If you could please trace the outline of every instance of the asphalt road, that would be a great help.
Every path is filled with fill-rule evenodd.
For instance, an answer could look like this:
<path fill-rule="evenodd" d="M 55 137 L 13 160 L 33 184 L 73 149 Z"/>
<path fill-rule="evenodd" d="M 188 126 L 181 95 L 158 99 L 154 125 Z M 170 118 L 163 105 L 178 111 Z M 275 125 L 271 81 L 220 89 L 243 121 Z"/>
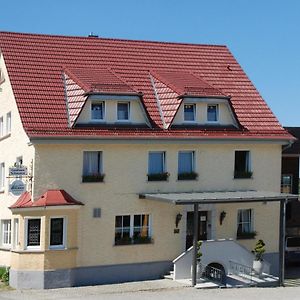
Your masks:
<path fill-rule="evenodd" d="M 300 287 L 284 288 L 253 288 L 197 290 L 197 289 L 174 284 L 171 282 L 160 280 L 158 281 L 151 281 L 139 283 L 132 283 L 113 285 L 59 289 L 51 290 L 28 290 L 18 291 L 20 290 L 4 291 L 0 292 L 0 300 L 7 300 L 17 299 L 28 300 L 43 300 L 82 299 L 86 300 L 99 299 L 106 299 L 110 300 L 125 299 L 135 300 L 148 299 L 176 300 L 189 299 L 207 299 L 212 300 L 216 299 L 229 300 L 235 299 L 244 300 L 263 299 L 280 300 L 285 299 L 294 300 L 300 300 Z"/>

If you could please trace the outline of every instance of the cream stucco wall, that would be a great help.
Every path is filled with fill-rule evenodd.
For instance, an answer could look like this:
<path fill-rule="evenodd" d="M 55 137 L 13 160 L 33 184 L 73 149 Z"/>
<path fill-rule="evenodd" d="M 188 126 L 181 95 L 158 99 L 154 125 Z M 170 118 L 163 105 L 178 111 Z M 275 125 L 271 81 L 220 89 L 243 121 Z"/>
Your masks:
<path fill-rule="evenodd" d="M 146 120 L 142 110 L 140 101 L 138 98 L 135 100 L 131 100 L 125 97 L 125 100 L 115 100 L 110 98 L 104 99 L 98 99 L 100 100 L 94 99 L 92 100 L 88 99 L 85 104 L 77 120 L 78 124 L 82 123 L 86 123 L 95 122 L 91 120 L 91 104 L 94 103 L 105 102 L 104 109 L 104 119 L 102 122 L 108 123 L 125 122 L 123 121 L 117 121 L 117 105 L 120 101 L 120 103 L 125 103 L 130 102 L 129 115 L 129 120 L 128 122 L 136 124 L 145 124 Z"/>
<path fill-rule="evenodd" d="M 5 81 L 0 86 L 0 117 L 3 116 L 5 126 L 6 122 L 6 114 L 11 111 L 11 134 L 0 138 L 0 163 L 5 162 L 5 176 L 8 177 L 8 168 L 16 162 L 16 157 L 23 156 L 23 165 L 30 166 L 30 165 L 34 157 L 34 146 L 28 146 L 29 140 L 22 126 L 16 103 L 14 97 L 10 81 L 7 72 L 2 54 L 0 54 L 0 67 L 4 75 Z M 13 180 L 6 178 L 4 191 L 0 192 L 0 219 L 11 219 L 12 215 L 8 207 L 12 205 L 19 197 L 9 194 L 9 183 Z M 10 265 L 10 252 L 6 251 L 0 251 L 0 265 Z M 6 130 L 4 127 L 4 133 Z"/>
<path fill-rule="evenodd" d="M 76 199 L 83 202 L 84 206 L 74 214 L 69 211 L 42 211 L 42 223 L 41 252 L 24 252 L 24 214 L 18 215 L 20 230 L 20 245 L 16 252 L 0 251 L 0 265 L 10 265 L 17 269 L 43 269 L 70 268 L 74 266 L 86 266 L 172 260 L 185 249 L 185 224 L 184 220 L 179 224 L 180 234 L 174 234 L 176 213 L 184 214 L 187 208 L 138 198 L 138 193 L 157 192 L 235 190 L 250 189 L 276 191 L 280 191 L 281 145 L 262 143 L 210 143 L 164 142 L 156 143 L 146 142 L 134 143 L 130 140 L 126 143 L 79 144 L 36 144 L 32 146 L 28 145 L 29 140 L 23 129 L 2 56 L 0 56 L 0 66 L 7 80 L 1 85 L 0 100 L 0 117 L 10 111 L 12 115 L 12 135 L 0 140 L 0 162 L 5 162 L 7 175 L 8 167 L 14 164 L 17 156 L 23 156 L 24 165 L 29 166 L 33 160 L 34 172 L 34 199 L 49 189 L 64 189 Z M 144 245 L 114 246 L 115 215 L 151 214 L 153 244 Z M 268 252 L 277 251 L 279 210 L 277 204 L 253 204 L 255 229 L 266 242 Z M 235 237 L 237 208 L 248 207 L 247 204 L 216 206 L 214 216 L 215 238 Z M 103 169 L 106 178 L 103 183 L 81 183 L 83 153 L 87 150 L 103 151 Z M 48 250 L 48 246 L 49 216 L 66 215 L 68 220 L 68 250 Z M 170 175 L 168 182 L 148 182 L 146 175 L 148 171 L 148 151 L 166 151 L 166 168 Z M 178 151 L 191 150 L 195 151 L 196 172 L 200 175 L 196 181 L 177 181 Z M 249 150 L 251 154 L 253 179 L 233 179 L 235 150 Z M 18 198 L 8 193 L 9 180 L 6 180 L 4 193 L 0 193 L 0 219 L 14 219 L 9 208 Z M 131 101 L 132 123 L 144 123 L 145 119 L 137 101 Z M 225 104 L 220 104 L 220 124 L 232 124 L 233 120 Z M 109 100 L 107 108 L 108 123 L 115 121 L 117 100 Z M 218 223 L 218 217 L 221 210 L 227 211 L 227 216 L 222 227 Z M 199 103 L 199 120 L 206 120 L 206 107 L 200 107 L 204 103 Z M 89 110 L 85 108 L 78 122 L 89 120 Z M 92 218 L 93 208 L 101 208 L 101 218 Z M 250 249 L 254 240 L 241 242 Z M 30 213 L 26 212 L 26 217 L 41 214 L 41 212 Z M 175 119 L 175 123 L 183 120 Z"/>
<path fill-rule="evenodd" d="M 184 250 L 185 242 L 184 222 L 180 223 L 181 234 L 174 234 L 176 214 L 184 211 L 184 207 L 146 200 L 138 199 L 138 194 L 145 192 L 162 192 L 228 190 L 252 189 L 274 191 L 280 192 L 280 168 L 281 146 L 264 144 L 161 144 L 159 145 L 143 143 L 134 145 L 126 144 L 96 144 L 48 145 L 36 145 L 35 184 L 35 194 L 39 195 L 48 189 L 59 188 L 64 189 L 76 199 L 86 204 L 80 209 L 78 266 L 129 263 L 173 259 Z M 153 244 L 148 245 L 114 246 L 115 215 L 141 214 L 150 213 L 152 221 Z M 103 151 L 103 170 L 105 174 L 104 183 L 81 183 L 83 152 L 87 150 L 96 150 Z M 273 234 L 274 228 L 278 226 L 276 219 L 278 212 L 276 207 L 268 204 L 265 209 L 253 204 L 253 208 L 259 212 L 255 218 L 256 225 L 255 229 L 260 233 L 264 232 L 266 242 L 270 244 L 269 251 L 276 251 L 276 242 L 270 240 L 278 236 L 277 229 Z M 166 151 L 166 157 L 167 171 L 171 173 L 168 182 L 148 182 L 146 176 L 148 168 L 148 151 Z M 198 180 L 192 181 L 177 181 L 177 166 L 178 154 L 179 150 L 193 150 L 196 154 L 196 170 L 199 174 Z M 247 150 L 251 152 L 253 175 L 253 179 L 233 179 L 234 157 L 234 150 Z M 238 204 L 223 210 L 228 210 L 227 226 L 217 227 L 217 237 L 234 237 L 236 228 L 237 212 Z M 101 218 L 92 218 L 92 208 L 101 208 Z M 262 219 L 271 213 L 274 217 L 274 222 L 266 224 Z"/>
<path fill-rule="evenodd" d="M 71 268 L 76 267 L 76 262 L 78 247 L 78 208 L 60 209 L 53 207 L 45 210 L 44 208 L 30 211 L 26 210 L 21 212 L 16 211 L 13 217 L 19 219 L 20 228 L 19 241 L 19 245 L 13 249 L 11 260 L 11 266 L 13 269 L 30 270 L 39 270 L 48 269 L 46 270 Z M 65 248 L 56 250 L 50 248 L 50 221 L 51 217 L 64 217 L 66 224 L 66 231 Z M 26 228 L 25 223 L 27 218 L 41 218 L 41 232 L 40 236 L 41 246 L 33 250 L 31 249 L 26 249 Z"/>
<path fill-rule="evenodd" d="M 202 100 L 202 102 L 185 99 L 182 103 L 178 110 L 173 122 L 174 125 L 180 125 L 184 123 L 190 123 L 185 121 L 184 120 L 184 104 L 195 104 L 196 106 L 196 111 L 195 122 L 192 123 L 199 124 L 210 124 L 207 120 L 207 106 L 217 104 L 218 106 L 218 114 L 219 118 L 218 122 L 211 124 L 226 125 L 235 125 L 236 123 L 231 112 L 231 110 L 227 102 L 222 101 L 224 102 L 212 101 L 211 99 L 207 101 Z"/>

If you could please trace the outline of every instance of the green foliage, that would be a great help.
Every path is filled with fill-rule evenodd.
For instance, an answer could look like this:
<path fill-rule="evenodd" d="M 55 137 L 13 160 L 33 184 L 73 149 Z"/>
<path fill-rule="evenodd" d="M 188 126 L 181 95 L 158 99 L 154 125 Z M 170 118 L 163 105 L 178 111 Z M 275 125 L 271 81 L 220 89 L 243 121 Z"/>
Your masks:
<path fill-rule="evenodd" d="M 0 277 L 1 279 L 3 275 L 6 271 L 6 267 L 0 267 Z"/>
<path fill-rule="evenodd" d="M 200 261 L 202 256 L 202 253 L 200 249 L 202 244 L 202 241 L 198 241 L 197 244 L 197 260 Z"/>
<path fill-rule="evenodd" d="M 9 280 L 9 268 L 4 267 L 0 267 L 0 278 L 4 283 L 8 284 Z"/>
<path fill-rule="evenodd" d="M 265 245 L 264 241 L 260 239 L 261 240 L 258 240 L 255 246 L 253 251 L 252 251 L 255 256 L 256 260 L 258 261 L 262 261 L 263 259 L 263 254 L 264 254 L 266 250 L 265 249 Z"/>

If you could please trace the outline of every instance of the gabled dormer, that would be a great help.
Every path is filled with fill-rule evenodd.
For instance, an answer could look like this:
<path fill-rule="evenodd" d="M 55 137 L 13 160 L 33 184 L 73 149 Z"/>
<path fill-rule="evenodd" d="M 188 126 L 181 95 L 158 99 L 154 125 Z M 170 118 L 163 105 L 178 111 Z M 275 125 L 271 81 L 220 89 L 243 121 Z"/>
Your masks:
<path fill-rule="evenodd" d="M 150 122 L 142 101 L 142 94 L 137 91 L 114 73 L 111 69 L 99 69 L 71 68 L 65 68 L 64 76 L 66 97 L 70 126 L 91 126 L 95 127 L 103 125 L 141 125 L 150 126 Z"/>
<path fill-rule="evenodd" d="M 209 127 L 213 126 L 226 127 L 231 126 L 238 127 L 238 122 L 232 109 L 230 102 L 230 97 L 218 89 L 209 84 L 200 77 L 188 72 L 178 71 L 159 71 L 150 71 L 153 86 L 164 123 L 165 128 L 180 126 L 205 126 Z"/>

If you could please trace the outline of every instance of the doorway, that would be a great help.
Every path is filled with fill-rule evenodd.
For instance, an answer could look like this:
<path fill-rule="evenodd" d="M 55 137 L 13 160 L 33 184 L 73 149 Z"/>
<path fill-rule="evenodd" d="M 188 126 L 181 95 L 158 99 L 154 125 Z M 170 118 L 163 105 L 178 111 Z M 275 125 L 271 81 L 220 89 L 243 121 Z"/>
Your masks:
<path fill-rule="evenodd" d="M 194 221 L 194 212 L 187 212 L 186 234 L 186 249 L 190 248 L 193 244 Z M 199 226 L 198 233 L 198 240 L 207 240 L 207 211 L 199 211 L 198 214 L 198 222 Z"/>

